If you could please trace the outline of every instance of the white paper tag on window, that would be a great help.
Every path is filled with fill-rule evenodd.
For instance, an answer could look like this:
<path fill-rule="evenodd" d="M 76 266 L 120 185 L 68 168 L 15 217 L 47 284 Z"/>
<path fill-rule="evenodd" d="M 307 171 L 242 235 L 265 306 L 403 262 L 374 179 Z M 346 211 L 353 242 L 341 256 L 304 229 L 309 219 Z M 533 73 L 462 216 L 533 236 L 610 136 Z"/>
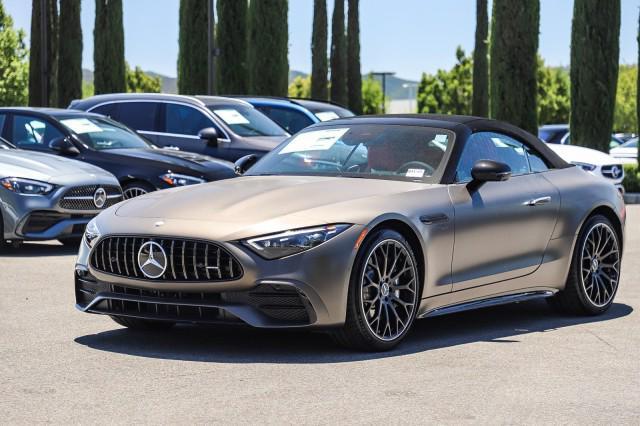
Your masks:
<path fill-rule="evenodd" d="M 331 120 L 339 118 L 338 114 L 333 111 L 322 111 L 324 112 L 319 112 L 315 113 L 316 117 L 322 122 Z"/>
<path fill-rule="evenodd" d="M 279 155 L 289 153 L 311 151 L 316 151 L 329 150 L 343 135 L 349 131 L 349 128 L 337 128 L 331 129 L 313 131 L 302 133 L 294 137 L 279 153 Z"/>
<path fill-rule="evenodd" d="M 88 119 L 84 118 L 76 118 L 72 119 L 65 119 L 61 120 L 61 123 L 74 132 L 78 134 L 102 132 L 103 130 Z"/>
<path fill-rule="evenodd" d="M 448 135 L 444 134 L 436 134 L 434 140 L 436 142 L 443 143 L 447 143 L 448 139 Z"/>
<path fill-rule="evenodd" d="M 417 178 L 421 178 L 424 176 L 425 172 L 425 170 L 423 169 L 419 169 L 409 168 L 406 173 L 406 177 Z"/>
<path fill-rule="evenodd" d="M 237 110 L 233 109 L 216 109 L 215 112 L 222 120 L 229 125 L 240 124 L 249 124 L 250 122 L 241 114 Z"/>

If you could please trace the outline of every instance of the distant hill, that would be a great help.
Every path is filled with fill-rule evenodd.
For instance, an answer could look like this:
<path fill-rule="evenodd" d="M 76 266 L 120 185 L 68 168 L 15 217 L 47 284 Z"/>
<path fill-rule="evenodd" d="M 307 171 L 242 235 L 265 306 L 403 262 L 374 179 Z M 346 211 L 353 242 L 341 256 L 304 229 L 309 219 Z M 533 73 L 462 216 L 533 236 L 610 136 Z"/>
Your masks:
<path fill-rule="evenodd" d="M 407 99 L 408 95 L 408 89 L 401 87 L 405 84 L 417 84 L 418 82 L 392 76 L 387 78 L 387 97 L 392 100 L 397 99 Z M 151 71 L 144 71 L 148 74 L 154 77 L 160 77 L 162 84 L 162 93 L 177 93 L 177 78 L 167 76 Z M 289 82 L 292 82 L 296 77 L 300 76 L 304 78 L 308 76 L 308 74 L 300 71 L 291 70 L 289 74 Z M 83 69 L 83 80 L 88 83 L 93 83 L 93 71 L 87 69 Z M 412 91 L 413 96 L 415 96 L 416 90 L 415 87 Z M 366 75 L 362 77 L 366 79 Z"/>

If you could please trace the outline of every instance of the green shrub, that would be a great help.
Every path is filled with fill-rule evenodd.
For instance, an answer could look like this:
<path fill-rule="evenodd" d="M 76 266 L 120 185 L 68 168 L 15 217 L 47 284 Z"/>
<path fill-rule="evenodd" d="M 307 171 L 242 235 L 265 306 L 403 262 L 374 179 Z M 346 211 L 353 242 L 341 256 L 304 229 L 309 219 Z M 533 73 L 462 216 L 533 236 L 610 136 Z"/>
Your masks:
<path fill-rule="evenodd" d="M 632 193 L 636 193 L 640 192 L 640 171 L 637 165 L 631 164 L 624 165 L 625 176 L 623 181 L 623 185 L 626 191 Z"/>

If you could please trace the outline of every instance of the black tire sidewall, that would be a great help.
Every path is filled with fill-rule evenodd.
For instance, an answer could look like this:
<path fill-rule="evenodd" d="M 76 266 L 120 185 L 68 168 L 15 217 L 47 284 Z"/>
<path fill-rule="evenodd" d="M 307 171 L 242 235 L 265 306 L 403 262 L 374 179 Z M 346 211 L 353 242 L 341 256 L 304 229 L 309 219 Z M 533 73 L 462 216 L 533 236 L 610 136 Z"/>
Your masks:
<path fill-rule="evenodd" d="M 399 232 L 389 229 L 381 229 L 375 231 L 366 238 L 359 251 L 356 257 L 350 278 L 349 299 L 349 314 L 347 320 L 355 321 L 358 329 L 363 335 L 368 344 L 372 349 L 379 350 L 388 350 L 394 347 L 402 341 L 411 329 L 420 303 L 421 287 L 421 280 L 414 252 L 408 241 Z M 378 338 L 369 328 L 362 307 L 362 295 L 360 290 L 361 282 L 361 277 L 366 266 L 366 262 L 371 252 L 377 244 L 385 240 L 394 240 L 403 245 L 410 255 L 412 259 L 416 272 L 417 283 L 416 288 L 416 305 L 412 315 L 406 328 L 401 335 L 391 341 L 385 341 Z"/>

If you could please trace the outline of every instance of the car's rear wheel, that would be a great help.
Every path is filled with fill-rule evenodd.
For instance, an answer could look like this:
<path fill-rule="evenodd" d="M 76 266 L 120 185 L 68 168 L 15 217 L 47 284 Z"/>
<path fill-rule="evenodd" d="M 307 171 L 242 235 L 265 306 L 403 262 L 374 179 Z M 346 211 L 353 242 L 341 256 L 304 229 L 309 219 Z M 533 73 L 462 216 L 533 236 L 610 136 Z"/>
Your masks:
<path fill-rule="evenodd" d="M 383 229 L 368 237 L 356 258 L 350 282 L 347 306 L 347 315 L 345 325 L 339 330 L 333 333 L 335 340 L 342 345 L 356 349 L 375 351 L 389 350 L 398 344 L 406 335 L 412 326 L 418 306 L 420 289 L 417 263 L 411 246 L 401 234 L 393 230 Z"/>
<path fill-rule="evenodd" d="M 124 199 L 129 199 L 133 198 L 155 191 L 155 188 L 151 185 L 144 182 L 135 181 L 125 184 L 123 187 L 123 195 Z"/>
<path fill-rule="evenodd" d="M 169 329 L 175 325 L 173 322 L 167 321 L 163 321 L 147 320 L 143 319 L 119 316 L 110 316 L 118 324 L 133 330 L 152 331 L 161 331 Z"/>
<path fill-rule="evenodd" d="M 549 301 L 553 306 L 567 312 L 575 314 L 597 315 L 606 311 L 612 304 L 619 285 L 621 254 L 619 238 L 610 221 L 602 215 L 595 215 L 587 220 L 579 235 L 574 252 L 570 270 L 565 288 Z"/>

